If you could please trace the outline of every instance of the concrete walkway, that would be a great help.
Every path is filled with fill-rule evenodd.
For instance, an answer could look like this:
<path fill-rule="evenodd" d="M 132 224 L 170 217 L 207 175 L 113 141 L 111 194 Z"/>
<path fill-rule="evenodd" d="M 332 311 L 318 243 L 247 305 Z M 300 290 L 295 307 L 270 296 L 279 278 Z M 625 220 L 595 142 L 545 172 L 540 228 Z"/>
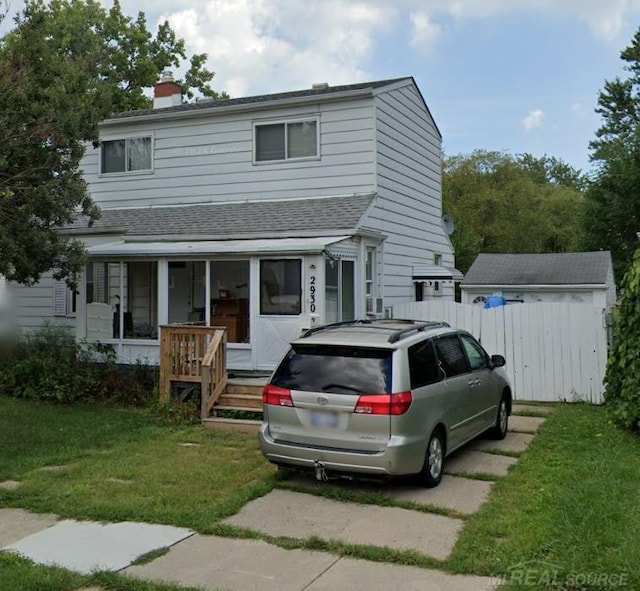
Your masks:
<path fill-rule="evenodd" d="M 0 509 L 0 550 L 16 551 L 38 563 L 57 564 L 82 573 L 89 573 L 96 569 L 117 571 L 136 578 L 212 590 L 263 591 L 382 590 L 386 589 L 474 591 L 497 588 L 493 580 L 485 577 L 449 574 L 437 570 L 346 558 L 326 552 L 284 549 L 261 540 L 203 536 L 184 528 L 137 523 L 102 524 L 69 520 L 57 521 L 56 516 L 34 514 L 18 509 Z M 363 483 L 350 483 L 346 485 L 365 492 L 369 489 L 398 502 L 419 505 L 421 510 L 335 501 L 318 495 L 323 484 L 307 478 L 292 479 L 283 485 L 317 494 L 277 489 L 249 503 L 224 523 L 270 536 L 305 540 L 313 536 L 323 540 L 404 550 L 438 560 L 447 560 L 464 526 L 463 517 L 478 510 L 490 493 L 492 482 L 486 481 L 487 476 L 503 476 L 518 459 L 507 454 L 525 451 L 545 418 L 519 416 L 512 418 L 509 435 L 501 442 L 480 439 L 449 457 L 445 476 L 439 487 L 429 490 L 401 483 L 380 486 Z M 169 548 L 168 552 L 144 565 L 131 566 L 138 556 L 161 548 Z M 522 406 L 513 409 L 524 416 L 529 408 Z M 482 474 L 482 480 L 472 478 Z"/>

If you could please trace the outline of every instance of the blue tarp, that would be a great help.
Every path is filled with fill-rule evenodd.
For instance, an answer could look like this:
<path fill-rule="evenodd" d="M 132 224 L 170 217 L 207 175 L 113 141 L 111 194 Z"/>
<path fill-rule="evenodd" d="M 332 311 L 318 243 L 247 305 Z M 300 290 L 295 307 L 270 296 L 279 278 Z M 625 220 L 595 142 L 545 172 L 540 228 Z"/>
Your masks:
<path fill-rule="evenodd" d="M 484 308 L 492 308 L 507 305 L 507 301 L 504 297 L 500 296 L 491 296 L 487 298 L 484 304 Z"/>

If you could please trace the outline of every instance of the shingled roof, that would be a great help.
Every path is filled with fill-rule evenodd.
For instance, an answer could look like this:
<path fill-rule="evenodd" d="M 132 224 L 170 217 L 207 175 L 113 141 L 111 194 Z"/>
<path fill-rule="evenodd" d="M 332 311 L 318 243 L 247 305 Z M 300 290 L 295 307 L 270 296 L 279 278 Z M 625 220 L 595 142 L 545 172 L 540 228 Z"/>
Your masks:
<path fill-rule="evenodd" d="M 264 237 L 288 235 L 289 236 L 354 231 L 358 228 L 362 218 L 375 197 L 372 193 L 337 197 L 264 201 L 215 203 L 211 204 L 117 209 L 103 209 L 101 218 L 90 227 L 87 218 L 81 218 L 66 228 L 68 232 L 76 234 L 117 233 L 133 236 L 155 236 L 182 239 L 186 236 L 199 237 L 203 239 L 238 238 L 258 235 Z"/>
<path fill-rule="evenodd" d="M 531 254 L 479 254 L 461 283 L 461 287 L 488 285 L 496 286 L 503 285 L 594 285 L 598 284 L 606 285 L 608 272 L 612 264 L 610 251 L 594 252 Z"/>
<path fill-rule="evenodd" d="M 411 81 L 413 77 L 404 77 L 346 85 L 326 86 L 320 86 L 313 88 L 271 94 L 267 94 L 219 100 L 207 99 L 192 103 L 187 103 L 171 107 L 156 109 L 129 111 L 113 115 L 110 119 L 119 119 L 161 113 L 173 113 L 206 109 L 214 109 L 249 104 L 261 104 L 271 102 L 315 97 L 322 98 L 328 95 L 359 91 L 372 90 L 402 81 Z"/>

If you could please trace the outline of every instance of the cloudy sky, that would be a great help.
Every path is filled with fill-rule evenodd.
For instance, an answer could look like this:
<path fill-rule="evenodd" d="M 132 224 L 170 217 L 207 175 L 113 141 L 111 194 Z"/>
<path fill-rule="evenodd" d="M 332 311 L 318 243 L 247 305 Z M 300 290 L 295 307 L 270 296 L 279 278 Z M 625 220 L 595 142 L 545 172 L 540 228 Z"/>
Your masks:
<path fill-rule="evenodd" d="M 143 10 L 151 26 L 167 18 L 192 52 L 208 52 L 210 68 L 216 72 L 215 88 L 227 90 L 233 97 L 310 87 L 317 82 L 336 84 L 413 75 L 442 131 L 446 153 L 466 153 L 478 148 L 554 155 L 585 171 L 590 168 L 588 145 L 600 121 L 593 110 L 604 81 L 622 74 L 619 51 L 628 45 L 640 22 L 640 0 L 120 0 L 127 15 Z"/>

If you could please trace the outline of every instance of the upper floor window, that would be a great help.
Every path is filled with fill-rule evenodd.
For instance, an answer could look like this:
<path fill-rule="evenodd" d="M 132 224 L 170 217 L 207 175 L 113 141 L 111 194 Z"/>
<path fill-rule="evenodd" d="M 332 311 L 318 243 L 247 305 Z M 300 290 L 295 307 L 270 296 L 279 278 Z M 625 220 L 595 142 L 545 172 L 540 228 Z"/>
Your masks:
<path fill-rule="evenodd" d="M 152 169 L 152 140 L 150 136 L 144 137 L 134 137 L 122 139 L 101 141 L 101 173 L 113 173 L 139 171 L 147 171 Z"/>
<path fill-rule="evenodd" d="M 263 124 L 255 125 L 255 162 L 314 157 L 319 155 L 318 143 L 317 122 L 316 118 L 311 120 Z"/>

